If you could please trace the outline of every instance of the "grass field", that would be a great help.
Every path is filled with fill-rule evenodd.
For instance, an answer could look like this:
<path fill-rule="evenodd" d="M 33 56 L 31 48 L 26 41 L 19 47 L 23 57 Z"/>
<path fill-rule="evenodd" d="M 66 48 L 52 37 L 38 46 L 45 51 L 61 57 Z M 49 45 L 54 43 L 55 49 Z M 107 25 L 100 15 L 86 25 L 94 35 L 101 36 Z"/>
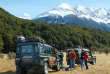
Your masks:
<path fill-rule="evenodd" d="M 49 69 L 49 74 L 110 74 L 110 53 L 108 56 L 105 54 L 95 54 L 95 55 L 97 59 L 96 63 L 97 61 L 96 65 L 93 65 L 89 64 L 89 70 L 81 69 L 80 66 L 76 65 L 76 69 L 75 70 L 67 71 L 62 70 L 64 71 L 61 70 L 58 72 L 50 70 Z M 2 59 L 0 59 L 0 74 L 16 74 L 16 69 L 14 60 Z M 28 74 L 37 74 L 35 72 L 31 71 L 29 71 Z M 67 66 L 66 63 L 66 59 L 64 56 L 64 65 Z"/>

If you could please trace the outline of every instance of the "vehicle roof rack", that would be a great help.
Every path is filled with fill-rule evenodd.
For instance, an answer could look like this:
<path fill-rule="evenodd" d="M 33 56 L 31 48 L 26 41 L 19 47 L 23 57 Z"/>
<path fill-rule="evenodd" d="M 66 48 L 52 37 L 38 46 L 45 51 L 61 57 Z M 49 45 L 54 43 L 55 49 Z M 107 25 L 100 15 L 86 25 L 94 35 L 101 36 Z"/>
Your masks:
<path fill-rule="evenodd" d="M 19 43 L 26 42 L 35 42 L 44 43 L 44 39 L 43 41 L 40 37 L 30 37 L 26 39 L 24 38 L 26 37 L 20 36 L 18 37 L 18 41 Z"/>

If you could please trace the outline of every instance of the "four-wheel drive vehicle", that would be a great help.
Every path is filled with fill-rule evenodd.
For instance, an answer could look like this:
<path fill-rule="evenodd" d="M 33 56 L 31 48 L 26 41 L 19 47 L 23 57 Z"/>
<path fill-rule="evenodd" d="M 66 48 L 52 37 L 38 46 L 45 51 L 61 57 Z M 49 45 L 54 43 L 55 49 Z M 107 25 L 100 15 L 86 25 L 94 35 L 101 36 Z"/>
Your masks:
<path fill-rule="evenodd" d="M 55 51 L 53 47 L 49 45 L 45 44 L 42 43 L 37 40 L 36 42 L 35 38 L 32 39 L 31 37 L 31 40 L 26 40 L 22 42 L 21 40 L 18 44 L 17 42 L 16 49 L 16 57 L 15 61 L 16 65 L 16 73 L 21 74 L 27 74 L 28 69 L 29 70 L 33 70 L 39 72 L 37 73 L 41 73 L 48 74 L 48 69 L 50 68 L 54 70 L 59 71 L 60 69 L 60 63 L 58 58 L 56 58 Z"/>
<path fill-rule="evenodd" d="M 89 56 L 88 63 L 95 65 L 96 63 L 96 56 L 93 56 L 90 50 L 86 49 L 83 48 L 79 46 L 78 47 L 74 46 L 76 47 L 67 49 L 66 53 L 66 57 L 67 65 L 70 65 L 69 52 L 70 54 L 71 50 L 74 50 L 76 54 L 77 58 L 76 56 L 76 64 L 80 64 L 81 62 L 81 54 L 82 50 L 83 50 L 88 53 Z"/>

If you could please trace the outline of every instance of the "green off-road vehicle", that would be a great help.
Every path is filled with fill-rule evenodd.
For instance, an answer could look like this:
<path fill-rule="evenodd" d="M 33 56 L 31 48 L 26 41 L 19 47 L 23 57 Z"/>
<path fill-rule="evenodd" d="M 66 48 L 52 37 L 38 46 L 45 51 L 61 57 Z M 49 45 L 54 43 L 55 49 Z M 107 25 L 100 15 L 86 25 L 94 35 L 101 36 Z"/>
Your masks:
<path fill-rule="evenodd" d="M 69 52 L 70 54 L 71 50 L 74 50 L 76 54 L 77 58 L 76 56 L 76 64 L 80 64 L 81 62 L 81 53 L 83 49 L 85 53 L 86 52 L 87 52 L 89 56 L 88 63 L 95 65 L 96 63 L 96 56 L 93 56 L 90 50 L 80 47 L 82 46 L 76 45 L 72 48 L 68 48 L 66 52 L 66 57 L 67 65 L 70 65 Z"/>
<path fill-rule="evenodd" d="M 40 38 L 30 38 L 26 40 L 22 40 L 22 37 L 21 40 L 20 39 L 16 46 L 16 57 L 15 61 L 16 65 L 16 73 L 21 74 L 27 74 L 28 69 L 29 70 L 33 70 L 41 74 L 41 73 L 46 74 L 48 74 L 48 69 L 50 68 L 54 70 L 59 71 L 60 69 L 60 63 L 58 58 L 56 58 L 55 51 L 53 47 L 49 45 L 45 44 L 42 43 L 39 39 Z"/>

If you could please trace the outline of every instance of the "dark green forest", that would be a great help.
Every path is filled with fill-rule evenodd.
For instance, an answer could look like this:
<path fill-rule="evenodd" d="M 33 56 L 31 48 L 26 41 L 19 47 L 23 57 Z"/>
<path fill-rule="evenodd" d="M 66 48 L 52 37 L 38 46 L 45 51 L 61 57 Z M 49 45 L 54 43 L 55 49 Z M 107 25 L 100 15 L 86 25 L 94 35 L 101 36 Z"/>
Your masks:
<path fill-rule="evenodd" d="M 100 47 L 109 47 L 110 45 L 110 32 L 103 31 L 98 29 L 89 28 L 85 27 L 75 26 L 60 24 L 45 23 L 39 22 L 35 22 L 28 20 L 21 19 L 16 17 L 4 10 L 5 9 L 0 8 L 0 51 L 6 53 L 10 51 L 15 51 L 17 42 L 17 37 L 19 36 L 23 36 L 27 38 L 29 37 L 33 37 L 37 36 L 43 38 L 47 44 L 54 46 L 58 49 L 61 50 L 66 50 L 68 46 L 69 47 L 73 47 L 73 45 L 80 45 L 84 47 L 89 48 L 93 46 Z"/>

